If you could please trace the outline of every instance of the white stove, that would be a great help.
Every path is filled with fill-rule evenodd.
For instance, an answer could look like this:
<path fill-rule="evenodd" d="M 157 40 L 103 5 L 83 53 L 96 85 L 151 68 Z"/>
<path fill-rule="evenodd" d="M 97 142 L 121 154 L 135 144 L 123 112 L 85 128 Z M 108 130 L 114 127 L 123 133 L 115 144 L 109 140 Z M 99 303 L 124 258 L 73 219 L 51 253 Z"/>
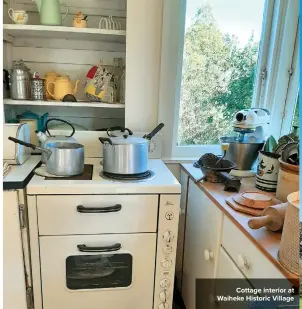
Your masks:
<path fill-rule="evenodd" d="M 99 309 L 102 303 L 102 308 L 115 309 L 172 309 L 175 264 L 181 187 L 177 180 L 161 160 L 150 159 L 148 168 L 152 173 L 150 178 L 137 181 L 129 181 L 109 179 L 102 174 L 101 158 L 86 158 L 85 164 L 93 165 L 92 180 L 61 179 L 47 180 L 43 177 L 35 175 L 27 186 L 29 222 L 29 227 L 31 234 L 31 251 L 35 309 Z"/>

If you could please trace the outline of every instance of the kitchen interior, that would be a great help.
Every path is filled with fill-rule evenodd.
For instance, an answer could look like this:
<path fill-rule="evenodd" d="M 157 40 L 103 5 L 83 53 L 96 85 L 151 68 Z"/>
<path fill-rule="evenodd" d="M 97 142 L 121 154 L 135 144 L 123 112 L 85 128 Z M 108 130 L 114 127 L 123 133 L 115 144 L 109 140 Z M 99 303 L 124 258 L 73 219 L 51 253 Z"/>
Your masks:
<path fill-rule="evenodd" d="M 299 127 L 294 127 L 276 138 L 269 132 L 274 121 L 271 111 L 262 107 L 237 110 L 231 121 L 232 133 L 226 136 L 220 136 L 218 153 L 207 150 L 197 156 L 175 158 L 169 154 L 167 135 L 172 126 L 171 119 L 163 116 L 163 111 L 169 108 L 163 88 L 167 68 L 164 63 L 165 29 L 165 18 L 169 13 L 162 0 L 69 0 L 65 3 L 54 0 L 3 0 L 3 135 L 4 309 L 96 309 L 102 307 L 112 309 L 195 309 L 197 305 L 196 279 L 240 279 L 245 288 L 259 288 L 257 278 L 284 279 L 285 287 L 298 287 L 300 270 L 299 249 Z M 201 300 L 202 308 L 222 308 L 213 293 Z"/>

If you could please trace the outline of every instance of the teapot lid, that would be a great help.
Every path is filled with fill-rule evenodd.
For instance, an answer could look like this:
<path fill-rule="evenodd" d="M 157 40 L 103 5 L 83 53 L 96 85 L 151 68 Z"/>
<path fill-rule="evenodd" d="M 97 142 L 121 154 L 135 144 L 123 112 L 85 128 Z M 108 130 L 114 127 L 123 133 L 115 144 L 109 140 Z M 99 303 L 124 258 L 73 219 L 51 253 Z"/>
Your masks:
<path fill-rule="evenodd" d="M 29 69 L 25 64 L 23 61 L 23 60 L 20 59 L 19 61 L 14 61 L 13 66 L 14 70 L 15 69 L 30 70 Z"/>
<path fill-rule="evenodd" d="M 58 76 L 56 79 L 56 81 L 70 81 L 70 79 L 68 75 L 60 75 L 62 76 Z"/>
<path fill-rule="evenodd" d="M 75 18 L 82 18 L 80 19 L 84 18 L 84 17 L 83 13 L 79 11 L 76 15 Z"/>
<path fill-rule="evenodd" d="M 53 71 L 45 73 L 45 77 L 55 76 L 59 76 L 59 74 L 53 70 Z"/>

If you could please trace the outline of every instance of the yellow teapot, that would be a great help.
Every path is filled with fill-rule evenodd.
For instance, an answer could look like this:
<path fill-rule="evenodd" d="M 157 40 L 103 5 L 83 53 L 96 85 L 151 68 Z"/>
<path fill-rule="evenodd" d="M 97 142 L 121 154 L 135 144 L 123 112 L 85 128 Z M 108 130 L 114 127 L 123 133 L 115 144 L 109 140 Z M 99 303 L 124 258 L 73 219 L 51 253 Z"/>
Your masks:
<path fill-rule="evenodd" d="M 77 80 L 76 79 L 74 88 L 73 89 L 72 84 L 69 78 L 69 76 L 65 75 L 67 76 L 60 76 L 55 79 L 55 81 L 51 81 L 47 83 L 47 91 L 51 96 L 53 98 L 58 101 L 61 101 L 64 97 L 64 96 L 68 94 L 75 95 L 77 91 L 79 80 Z M 55 85 L 54 86 L 53 92 L 51 89 L 51 85 Z"/>

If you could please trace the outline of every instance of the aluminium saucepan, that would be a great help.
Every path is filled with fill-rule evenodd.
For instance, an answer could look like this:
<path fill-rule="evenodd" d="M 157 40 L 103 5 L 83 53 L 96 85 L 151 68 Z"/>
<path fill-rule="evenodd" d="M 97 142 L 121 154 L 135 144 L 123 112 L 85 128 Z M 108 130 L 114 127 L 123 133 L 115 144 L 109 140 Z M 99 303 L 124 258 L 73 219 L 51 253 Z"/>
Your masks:
<path fill-rule="evenodd" d="M 54 175 L 59 176 L 73 176 L 81 174 L 84 172 L 84 146 L 80 144 L 76 143 L 64 142 L 52 142 L 47 145 L 47 150 L 41 148 L 33 144 L 27 143 L 12 137 L 7 138 L 14 142 L 25 146 L 31 148 L 35 150 L 36 149 L 46 154 L 47 158 L 46 165 L 47 172 Z"/>
<path fill-rule="evenodd" d="M 165 126 L 162 122 L 150 133 L 142 137 L 133 136 L 133 132 L 127 128 L 117 127 L 108 128 L 107 133 L 108 137 L 99 137 L 99 139 L 103 145 L 103 171 L 107 173 L 118 175 L 135 175 L 147 172 L 148 168 L 148 155 L 149 141 Z M 124 134 L 121 136 L 115 136 L 112 131 L 119 130 Z"/>

